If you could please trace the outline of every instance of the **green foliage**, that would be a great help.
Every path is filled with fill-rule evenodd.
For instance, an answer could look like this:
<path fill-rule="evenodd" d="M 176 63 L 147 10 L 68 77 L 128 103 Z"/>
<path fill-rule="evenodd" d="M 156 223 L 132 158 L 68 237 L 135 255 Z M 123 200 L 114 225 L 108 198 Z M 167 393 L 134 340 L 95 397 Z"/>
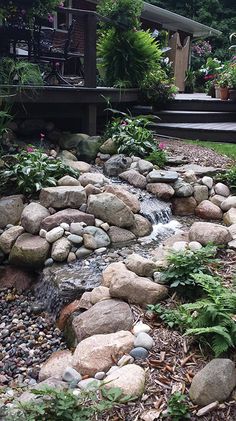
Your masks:
<path fill-rule="evenodd" d="M 165 151 L 162 149 L 158 148 L 150 153 L 145 159 L 150 162 L 156 165 L 160 168 L 163 168 L 165 165 L 167 161 L 167 159 Z"/>
<path fill-rule="evenodd" d="M 15 163 L 12 165 L 6 165 L 7 169 L 5 169 L 0 172 L 1 188 L 10 191 L 14 191 L 29 195 L 39 191 L 42 187 L 57 186 L 57 180 L 65 175 L 69 175 L 78 178 L 79 172 L 72 169 L 67 166 L 59 159 L 52 160 L 44 153 L 39 150 L 35 150 L 31 146 L 27 151 L 23 151 L 15 155 L 14 156 Z"/>
<path fill-rule="evenodd" d="M 122 390 L 118 388 L 112 388 L 107 391 L 104 387 L 99 389 L 91 386 L 89 389 L 80 391 L 82 392 L 77 396 L 70 390 L 62 390 L 46 387 L 41 390 L 35 390 L 31 391 L 41 400 L 28 403 L 19 403 L 17 407 L 17 412 L 15 412 L 7 418 L 10 421 L 16 420 L 23 421 L 92 421 L 98 415 L 112 409 L 116 403 L 126 403 L 131 397 L 122 397 Z"/>
<path fill-rule="evenodd" d="M 187 297 L 197 293 L 199 289 L 196 284 L 195 279 L 193 275 L 200 273 L 204 273 L 209 274 L 210 272 L 209 265 L 218 262 L 214 258 L 216 254 L 217 248 L 210 245 L 207 246 L 195 251 L 188 249 L 181 251 L 176 252 L 172 252 L 168 255 L 167 260 L 168 264 L 168 268 L 162 272 L 162 278 L 165 282 L 169 284 L 171 288 L 175 288 L 179 294 Z"/>
<path fill-rule="evenodd" d="M 171 395 L 171 396 L 168 401 L 168 405 L 167 410 L 164 416 L 165 417 L 169 417 L 174 421 L 180 421 L 188 419 L 190 419 L 189 409 L 187 404 L 186 401 L 186 396 L 180 393 L 181 392 L 176 392 Z"/>
<path fill-rule="evenodd" d="M 4 58 L 0 60 L 0 85 L 9 85 L 13 84 L 24 85 L 30 85 L 39 86 L 43 85 L 43 79 L 38 65 L 27 61 L 21 60 L 15 61 L 10 58 Z"/>
<path fill-rule="evenodd" d="M 220 174 L 217 178 L 219 180 L 227 183 L 231 189 L 236 189 L 236 165 L 235 165 L 230 168 L 224 173 Z"/>
<path fill-rule="evenodd" d="M 12 117 L 7 110 L 7 108 L 4 110 L 0 110 L 0 138 L 1 140 L 1 136 L 7 131 L 8 124 L 12 119 Z"/>
<path fill-rule="evenodd" d="M 236 292 L 223 286 L 219 280 L 210 275 L 201 273 L 193 275 L 194 280 L 199 287 L 203 290 L 205 297 L 195 302 L 181 305 L 174 310 L 166 309 L 160 305 L 156 306 L 148 306 L 152 311 L 157 313 L 165 323 L 172 327 L 178 328 L 187 335 L 194 336 L 197 341 L 207 343 L 213 351 L 215 356 L 217 357 L 228 351 L 232 347 L 236 346 L 236 326 L 234 318 L 236 305 Z"/>
<path fill-rule="evenodd" d="M 24 17 L 31 17 L 35 15 L 45 17 L 48 13 L 52 13 L 61 3 L 61 0 L 36 0 L 32 1 L 26 0 L 1 0 L 0 11 L 0 17 L 12 17 L 17 16 Z M 24 10 L 24 14 L 22 14 L 22 10 Z"/>
<path fill-rule="evenodd" d="M 117 83 L 123 83 L 123 87 L 130 88 L 139 87 L 145 76 L 148 72 L 160 63 L 160 60 L 162 53 L 155 40 L 148 31 L 135 31 L 131 30 L 127 31 L 119 31 L 113 28 L 102 33 L 98 41 L 97 49 L 100 62 L 99 66 L 101 74 L 104 73 L 105 77 L 105 83 L 109 86 L 116 86 Z"/>
<path fill-rule="evenodd" d="M 143 79 L 140 84 L 141 93 L 141 97 L 145 102 L 156 106 L 154 107 L 160 108 L 167 104 L 173 98 L 177 91 L 177 89 L 172 80 L 169 76 L 168 78 L 166 71 L 160 66 L 156 65 L 153 69 L 146 73 Z"/>
<path fill-rule="evenodd" d="M 151 120 L 157 118 L 154 116 L 142 116 L 132 117 L 131 115 L 114 110 L 109 110 L 116 114 L 120 115 L 118 117 L 114 117 L 108 124 L 105 131 L 104 135 L 104 139 L 112 138 L 115 142 L 117 146 L 118 153 L 122 153 L 129 156 L 133 155 L 143 157 L 147 156 L 151 153 L 156 150 L 153 132 L 146 127 L 149 125 Z"/>
<path fill-rule="evenodd" d="M 139 18 L 140 18 L 143 5 L 143 0 L 119 0 L 115 1 L 111 0 L 103 0 L 98 3 L 97 11 L 101 16 L 112 21 L 113 22 L 106 21 L 102 21 L 101 25 L 103 29 L 109 29 L 115 25 L 119 27 L 127 30 L 131 30 L 140 26 Z"/>

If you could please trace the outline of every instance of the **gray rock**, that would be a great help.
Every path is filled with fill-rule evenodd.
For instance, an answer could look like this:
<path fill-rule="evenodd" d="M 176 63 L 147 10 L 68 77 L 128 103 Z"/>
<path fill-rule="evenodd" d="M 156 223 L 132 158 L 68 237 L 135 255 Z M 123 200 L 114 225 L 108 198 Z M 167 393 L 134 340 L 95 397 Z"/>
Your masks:
<path fill-rule="evenodd" d="M 70 152 L 66 150 L 62 150 L 60 153 L 60 158 L 61 156 L 62 160 L 68 160 L 77 161 L 77 157 L 73 154 Z"/>
<path fill-rule="evenodd" d="M 221 203 L 221 209 L 225 212 L 231 209 L 232 208 L 236 208 L 236 196 L 231 196 L 227 198 Z"/>
<path fill-rule="evenodd" d="M 137 214 L 135 214 L 134 217 L 134 224 L 130 229 L 133 234 L 137 237 L 144 237 L 150 235 L 152 231 L 152 225 L 150 221 L 146 218 L 141 215 Z"/>
<path fill-rule="evenodd" d="M 13 225 L 17 224 L 20 220 L 23 209 L 24 208 L 22 198 L 20 195 L 16 195 L 12 196 L 2 197 L 0 200 L 0 228 L 4 228 L 9 224 L 13 224 Z"/>
<path fill-rule="evenodd" d="M 75 252 L 77 259 L 81 259 L 85 257 L 86 257 L 92 253 L 92 250 L 88 249 L 87 248 L 82 246 L 83 247 L 81 247 Z"/>
<path fill-rule="evenodd" d="M 114 245 L 118 245 L 123 246 L 128 244 L 134 240 L 136 239 L 136 237 L 131 231 L 121 228 L 115 226 L 111 226 L 109 229 L 108 233 L 112 244 Z"/>
<path fill-rule="evenodd" d="M 97 372 L 94 377 L 94 378 L 98 380 L 103 380 L 106 376 L 106 374 L 103 370 L 102 372 Z"/>
<path fill-rule="evenodd" d="M 59 179 L 57 183 L 59 187 L 60 186 L 81 186 L 81 185 L 80 181 L 75 178 L 68 175 L 65 176 Z M 65 150 L 64 152 L 66 152 Z"/>
<path fill-rule="evenodd" d="M 79 180 L 82 186 L 84 187 L 88 185 L 95 185 L 101 187 L 108 183 L 109 183 L 109 181 L 103 174 L 97 173 L 86 172 L 79 177 Z"/>
<path fill-rule="evenodd" d="M 24 228 L 20 226 L 14 226 L 4 231 L 0 236 L 0 249 L 3 253 L 8 254 L 9 254 L 12 247 L 15 242 L 20 235 L 23 234 L 24 230 Z"/>
<path fill-rule="evenodd" d="M 207 186 L 209 190 L 212 189 L 213 185 L 214 182 L 212 177 L 206 176 L 205 175 L 202 179 L 202 183 Z"/>
<path fill-rule="evenodd" d="M 49 243 L 53 243 L 57 240 L 61 238 L 64 234 L 64 230 L 63 228 L 59 226 L 60 227 L 56 227 L 51 230 L 47 232 L 45 237 L 46 239 Z"/>
<path fill-rule="evenodd" d="M 79 146 L 82 141 L 85 140 L 85 141 L 90 137 L 86 134 L 80 133 L 72 134 L 69 132 L 64 132 L 62 136 L 59 139 L 59 144 L 62 149 L 78 149 Z"/>
<path fill-rule="evenodd" d="M 209 195 L 208 191 L 208 187 L 204 185 L 195 185 L 194 188 L 194 197 L 198 204 L 205 200 L 208 200 Z"/>
<path fill-rule="evenodd" d="M 138 347 L 134 348 L 130 353 L 130 357 L 131 355 L 135 360 L 140 359 L 145 359 L 147 358 L 149 353 L 148 353 L 147 349 L 146 349 L 142 347 Z"/>
<path fill-rule="evenodd" d="M 230 194 L 230 190 L 227 185 L 226 185 L 222 183 L 217 183 L 214 187 L 215 193 L 222 196 L 228 197 Z"/>
<path fill-rule="evenodd" d="M 11 264 L 31 268 L 38 268 L 42 266 L 47 258 L 49 252 L 50 246 L 48 242 L 44 239 L 38 236 L 35 236 L 31 234 L 25 233 L 18 237 L 10 252 L 9 260 Z"/>
<path fill-rule="evenodd" d="M 150 183 L 160 182 L 165 183 L 172 183 L 178 180 L 178 173 L 175 171 L 154 170 L 147 175 L 147 176 L 147 181 Z"/>
<path fill-rule="evenodd" d="M 213 203 L 219 207 L 221 208 L 222 203 L 226 200 L 230 199 L 231 198 L 226 199 L 224 196 L 218 195 L 213 195 L 210 199 L 212 203 Z M 235 202 L 236 204 L 236 201 Z"/>
<path fill-rule="evenodd" d="M 222 402 L 228 398 L 236 385 L 236 373 L 235 366 L 234 362 L 228 359 L 222 359 L 218 358 L 211 361 L 201 370 L 194 376 L 189 392 L 191 400 L 198 405 L 204 406 L 216 401 Z"/>
<path fill-rule="evenodd" d="M 121 179 L 126 181 L 134 187 L 143 189 L 145 188 L 147 183 L 146 178 L 144 175 L 142 175 L 137 171 L 133 169 L 130 169 L 126 171 L 121 173 L 119 175 Z"/>
<path fill-rule="evenodd" d="M 191 171 L 195 173 L 195 175 L 200 176 L 211 175 L 215 175 L 222 171 L 222 168 L 211 167 L 207 167 L 196 164 L 187 164 L 179 167 L 173 168 L 171 169 L 174 170 L 178 172 L 179 173 L 183 173 Z"/>
<path fill-rule="evenodd" d="M 154 341 L 151 336 L 144 332 L 141 332 L 135 337 L 134 342 L 134 346 L 137 347 L 141 347 L 146 349 L 149 350 L 154 346 Z"/>
<path fill-rule="evenodd" d="M 46 218 L 42 221 L 41 228 L 46 230 L 47 231 L 51 230 L 53 228 L 59 226 L 62 222 L 70 224 L 75 223 L 84 223 L 87 225 L 94 225 L 95 221 L 95 220 L 94 216 L 87 213 L 82 212 L 76 209 L 64 209 L 64 210 L 57 212 L 50 216 Z M 72 232 L 71 230 L 71 233 L 81 235 L 77 232 Z"/>
<path fill-rule="evenodd" d="M 86 193 L 83 187 L 77 186 L 59 186 L 57 187 L 50 187 L 42 189 L 40 193 L 40 203 L 47 208 L 52 207 L 56 209 L 71 208 L 78 209 L 84 203 L 86 203 Z M 65 220 L 61 222 L 66 222 Z"/>
<path fill-rule="evenodd" d="M 130 166 L 132 162 L 131 158 L 124 156 L 126 155 L 119 154 L 121 155 L 115 155 L 105 162 L 104 167 L 104 174 L 110 177 L 116 177 L 130 167 Z"/>
<path fill-rule="evenodd" d="M 178 197 L 188 197 L 192 195 L 194 190 L 193 191 L 193 187 L 188 183 L 180 179 L 178 179 L 174 184 L 175 195 Z"/>
<path fill-rule="evenodd" d="M 138 171 L 142 174 L 146 174 L 153 170 L 153 166 L 154 167 L 152 163 L 146 160 L 142 159 L 140 159 L 137 163 L 137 167 Z"/>
<path fill-rule="evenodd" d="M 100 136 L 93 136 L 87 137 L 83 136 L 80 141 L 78 147 L 79 157 L 86 160 L 87 161 L 91 161 L 95 159 L 101 145 L 102 141 Z"/>
<path fill-rule="evenodd" d="M 84 229 L 84 233 L 86 234 L 90 234 L 92 235 L 94 240 L 95 240 L 95 248 L 98 249 L 103 247 L 107 247 L 110 243 L 110 239 L 108 235 L 105 233 L 103 229 L 96 227 L 90 226 L 92 227 L 85 227 Z"/>
<path fill-rule="evenodd" d="M 69 383 L 73 382 L 73 384 L 77 384 L 78 383 L 82 380 L 82 375 L 81 377 L 80 373 L 70 366 L 69 366 L 65 368 L 65 370 L 62 375 L 62 380 L 63 380 Z"/>
<path fill-rule="evenodd" d="M 74 234 L 78 236 L 82 236 L 84 232 L 84 229 L 83 224 L 82 224 L 79 222 L 75 223 L 71 223 L 70 228 L 71 235 L 72 234 Z"/>
<path fill-rule="evenodd" d="M 232 239 L 231 235 L 229 231 L 226 227 L 213 223 L 205 222 L 195 222 L 190 229 L 189 234 L 189 240 L 192 241 L 196 241 L 203 245 L 207 245 L 208 243 L 212 243 L 218 245 L 223 244 L 227 244 Z"/>
<path fill-rule="evenodd" d="M 24 208 L 24 209 L 21 216 L 21 224 L 25 230 L 26 231 L 32 234 L 37 234 L 39 233 L 41 224 L 44 219 L 48 216 L 50 216 L 50 212 L 43 206 L 37 203 L 32 202 Z"/>
<path fill-rule="evenodd" d="M 145 258 L 138 254 L 134 253 L 128 256 L 125 263 L 127 268 L 138 275 L 138 276 L 151 277 L 156 269 L 156 264 L 151 260 Z"/>
<path fill-rule="evenodd" d="M 78 385 L 80 389 L 87 390 L 95 390 L 99 387 L 101 383 L 100 380 L 93 378 L 87 378 L 89 379 L 85 379 L 81 381 L 80 381 Z"/>
<path fill-rule="evenodd" d="M 64 238 L 60 238 L 54 242 L 52 247 L 51 256 L 55 262 L 62 262 L 66 260 L 69 254 L 71 247 L 71 243 L 67 239 L 63 237 Z"/>
<path fill-rule="evenodd" d="M 48 260 L 47 258 L 44 264 L 45 267 L 50 267 L 54 264 L 54 260 L 52 258 L 48 258 Z"/>
<path fill-rule="evenodd" d="M 75 234 L 72 234 L 68 235 L 67 239 L 73 243 L 73 244 L 78 245 L 82 244 L 83 240 L 83 237 Z"/>

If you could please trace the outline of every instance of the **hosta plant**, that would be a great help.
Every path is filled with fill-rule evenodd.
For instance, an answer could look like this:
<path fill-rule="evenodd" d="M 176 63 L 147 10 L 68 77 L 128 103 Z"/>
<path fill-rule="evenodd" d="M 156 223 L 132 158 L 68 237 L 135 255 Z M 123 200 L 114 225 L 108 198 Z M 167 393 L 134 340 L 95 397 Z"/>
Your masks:
<path fill-rule="evenodd" d="M 51 159 L 43 152 L 30 146 L 25 150 L 22 151 L 14 156 L 14 164 L 6 164 L 7 168 L 1 171 L 0 176 L 2 187 L 9 191 L 14 191 L 28 195 L 35 193 L 42 189 L 43 187 L 56 186 L 57 184 L 57 180 L 65 175 L 69 175 L 78 178 L 79 172 L 72 169 L 66 165 L 59 159 Z"/>

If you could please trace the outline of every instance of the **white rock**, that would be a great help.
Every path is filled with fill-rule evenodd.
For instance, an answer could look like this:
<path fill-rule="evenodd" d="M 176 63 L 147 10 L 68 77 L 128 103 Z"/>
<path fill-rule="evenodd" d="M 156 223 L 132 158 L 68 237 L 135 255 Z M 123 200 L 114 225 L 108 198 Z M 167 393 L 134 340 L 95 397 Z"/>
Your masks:
<path fill-rule="evenodd" d="M 63 228 L 59 226 L 60 227 L 56 227 L 46 233 L 46 237 L 45 237 L 48 242 L 51 243 L 55 242 L 57 240 L 62 237 L 64 233 L 64 229 Z"/>
<path fill-rule="evenodd" d="M 172 248 L 172 250 L 177 252 L 186 250 L 187 246 L 188 246 L 188 242 L 184 241 L 178 241 L 174 243 L 171 248 Z"/>
<path fill-rule="evenodd" d="M 62 228 L 66 231 L 69 231 L 70 229 L 70 228 L 69 224 L 65 223 L 61 223 L 60 226 Z"/>
<path fill-rule="evenodd" d="M 202 183 L 208 187 L 210 190 L 213 186 L 213 181 L 212 177 L 206 176 L 205 175 L 202 179 Z"/>
<path fill-rule="evenodd" d="M 100 219 L 96 218 L 95 219 L 95 226 L 97 227 L 101 227 L 101 225 L 105 222 Z"/>
<path fill-rule="evenodd" d="M 89 378 L 87 379 L 81 380 L 78 384 L 78 386 L 79 388 L 84 390 L 87 389 L 94 390 L 92 389 L 97 389 L 100 385 L 100 380 L 93 378 Z"/>
<path fill-rule="evenodd" d="M 145 324 L 141 321 L 139 322 L 134 326 L 132 331 L 135 336 L 136 336 L 140 333 L 142 332 L 149 333 L 151 331 L 151 327 L 149 325 Z"/>
<path fill-rule="evenodd" d="M 106 374 L 107 376 L 118 370 L 120 368 L 117 366 L 112 366 L 107 372 Z"/>
<path fill-rule="evenodd" d="M 128 355 L 123 355 L 119 360 L 117 363 L 118 367 L 123 367 L 124 365 L 131 364 L 134 362 L 134 358 L 132 356 Z"/>
<path fill-rule="evenodd" d="M 101 226 L 102 229 L 107 232 L 108 231 L 110 227 L 108 223 L 103 223 Z"/>
<path fill-rule="evenodd" d="M 135 338 L 134 342 L 134 346 L 137 347 L 142 347 L 148 350 L 150 350 L 154 345 L 154 341 L 152 337 L 146 333 L 144 332 L 140 332 Z"/>
<path fill-rule="evenodd" d="M 47 231 L 44 229 L 40 229 L 39 236 L 42 238 L 46 238 Z"/>
<path fill-rule="evenodd" d="M 203 247 L 202 246 L 199 242 L 195 241 L 193 241 L 189 243 L 188 246 L 190 250 L 195 251 L 199 250 Z"/>
<path fill-rule="evenodd" d="M 94 377 L 96 380 L 103 380 L 105 378 L 106 374 L 105 372 L 97 372 Z"/>

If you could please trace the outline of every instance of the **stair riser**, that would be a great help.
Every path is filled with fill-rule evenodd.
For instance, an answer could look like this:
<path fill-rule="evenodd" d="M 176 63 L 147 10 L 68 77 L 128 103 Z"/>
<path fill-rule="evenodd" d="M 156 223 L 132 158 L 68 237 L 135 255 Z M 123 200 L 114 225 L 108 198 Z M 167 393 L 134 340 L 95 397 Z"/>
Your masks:
<path fill-rule="evenodd" d="M 156 127 L 155 131 L 159 135 L 163 135 L 183 139 L 200 140 L 211 141 L 231 143 L 236 143 L 236 132 L 224 131 L 204 130 L 184 128 L 180 128 Z"/>
<path fill-rule="evenodd" d="M 171 101 L 166 107 L 166 109 L 170 110 L 189 111 L 203 111 L 212 112 L 210 111 L 226 112 L 230 111 L 235 112 L 236 110 L 236 103 L 228 101 L 209 101 L 205 100 L 201 101 L 192 100 L 194 101 L 188 100 L 174 100 L 176 101 Z"/>
<path fill-rule="evenodd" d="M 156 114 L 161 118 L 160 122 L 163 123 L 210 123 L 231 122 L 236 122 L 236 113 L 222 114 L 224 113 L 217 115 L 209 113 L 200 115 L 192 113 L 193 114 L 171 114 L 173 113 L 167 114 L 168 113 L 162 114 Z"/>

